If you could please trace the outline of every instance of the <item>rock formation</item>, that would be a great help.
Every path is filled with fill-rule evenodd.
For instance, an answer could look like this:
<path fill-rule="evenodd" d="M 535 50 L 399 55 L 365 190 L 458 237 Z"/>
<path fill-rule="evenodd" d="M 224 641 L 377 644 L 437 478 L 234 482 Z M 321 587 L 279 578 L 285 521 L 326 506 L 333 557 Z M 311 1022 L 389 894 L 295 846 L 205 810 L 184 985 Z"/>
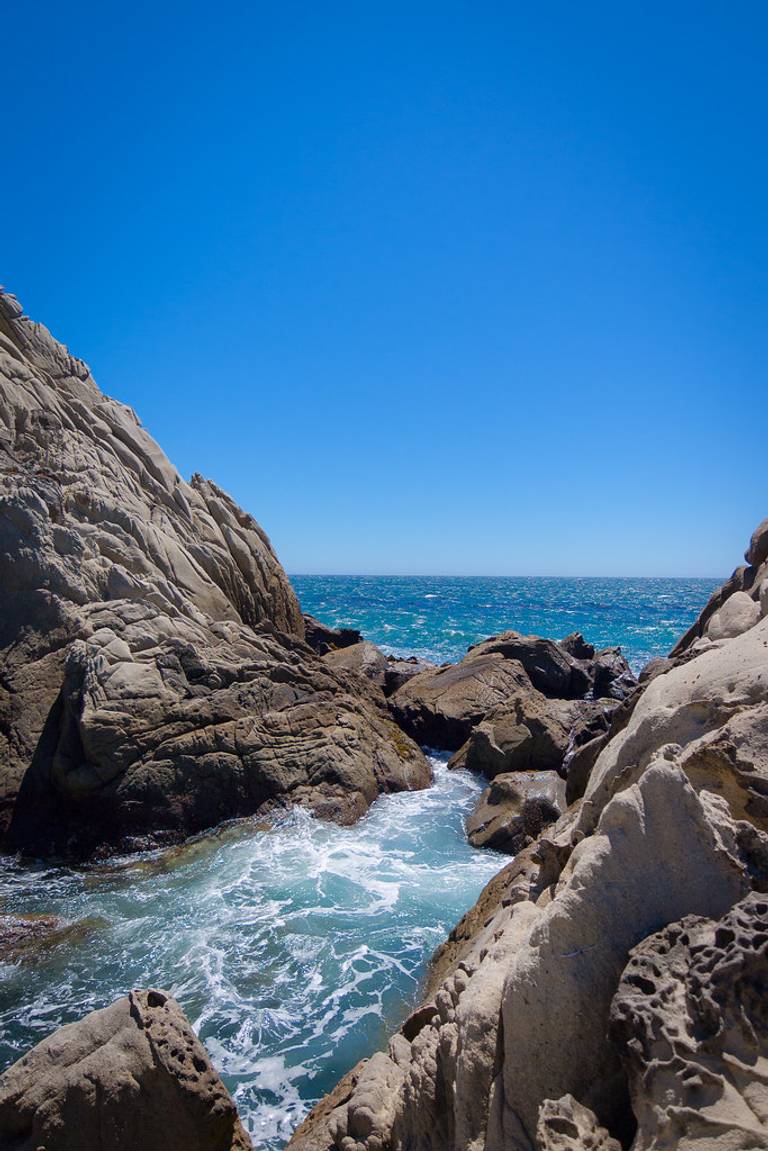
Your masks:
<path fill-rule="evenodd" d="M 40 326 L 25 318 L 13 297 L 0 293 L 0 833 L 12 848 L 85 852 L 140 842 L 176 839 L 233 816 L 246 815 L 286 801 L 305 803 L 334 819 L 354 821 L 381 791 L 425 786 L 429 768 L 417 747 L 396 728 L 382 703 L 360 690 L 357 677 L 335 672 L 303 643 L 304 621 L 292 589 L 261 527 L 214 484 L 197 476 L 185 484 L 127 407 L 102 395 L 82 362 L 75 359 Z"/>
<path fill-rule="evenodd" d="M 0 1147 L 17 1151 L 179 1151 L 246 1151 L 253 1145 L 239 1122 L 235 1105 L 178 1004 L 163 991 L 135 991 L 115 1003 L 53 1033 L 0 1076 Z"/>
<path fill-rule="evenodd" d="M 510 854 L 517 854 L 541 833 L 544 827 L 556 821 L 566 808 L 565 783 L 554 771 L 520 771 L 497 775 L 482 795 L 474 811 L 467 821 L 467 835 L 470 843 L 477 847 L 487 847 Z"/>
<path fill-rule="evenodd" d="M 766 980 L 768 973 L 768 724 L 768 620 L 738 602 L 724 616 L 741 620 L 743 630 L 721 626 L 718 639 L 698 635 L 646 678 L 644 688 L 620 706 L 583 775 L 584 795 L 494 878 L 436 955 L 423 1003 L 381 1053 L 357 1066 L 296 1132 L 292 1151 L 519 1151 L 631 1147 L 636 1151 L 696 1146 L 697 1151 L 768 1147 Z M 764 561 L 761 528 L 747 556 L 757 572 Z M 498 660 L 485 660 L 489 696 L 499 682 Z M 744 587 L 721 596 L 707 623 Z"/>
<path fill-rule="evenodd" d="M 635 680 L 617 648 L 598 653 L 579 636 L 569 637 L 562 643 L 534 636 L 523 636 L 515 632 L 507 632 L 470 647 L 467 655 L 461 662 L 426 671 L 412 678 L 395 692 L 390 701 L 393 714 L 404 730 L 422 744 L 455 752 L 466 742 L 475 727 L 495 709 L 513 700 L 527 697 L 537 701 L 539 712 L 551 714 L 555 726 L 564 712 L 554 704 L 548 709 L 545 701 L 583 701 L 586 695 L 594 697 L 596 687 L 599 695 L 618 701 L 634 689 Z M 571 708 L 565 724 L 570 725 L 578 709 Z M 579 656 L 570 653 L 575 649 Z"/>

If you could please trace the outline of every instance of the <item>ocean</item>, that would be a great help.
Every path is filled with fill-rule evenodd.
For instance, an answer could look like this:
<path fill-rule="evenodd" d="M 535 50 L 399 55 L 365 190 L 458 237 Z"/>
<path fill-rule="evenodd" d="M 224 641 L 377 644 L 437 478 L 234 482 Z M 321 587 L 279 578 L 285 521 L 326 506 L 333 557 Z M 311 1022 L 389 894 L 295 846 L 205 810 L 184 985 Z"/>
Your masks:
<path fill-rule="evenodd" d="M 559 639 L 577 630 L 596 647 L 620 646 L 635 671 L 639 671 L 651 658 L 666 654 L 692 622 L 722 579 L 504 577 L 438 577 L 291 575 L 292 582 L 305 611 L 334 626 L 353 626 L 391 655 L 417 656 L 438 663 L 461 659 L 469 645 L 507 629 Z"/>
<path fill-rule="evenodd" d="M 445 756 L 433 756 L 434 786 L 425 792 L 382 797 L 354 828 L 339 828 L 296 810 L 267 832 L 244 820 L 167 852 L 146 853 L 82 869 L 23 864 L 12 858 L 0 859 L 0 906 L 6 914 L 53 913 L 82 926 L 68 941 L 39 953 L 33 962 L 0 965 L 0 1070 L 57 1027 L 107 1003 L 133 987 L 158 986 L 177 996 L 226 1080 L 257 1147 L 279 1151 L 308 1109 L 358 1060 L 376 1050 L 415 1004 L 430 954 L 508 857 L 468 847 L 463 825 L 482 788 L 482 779 L 445 769 Z M 508 628 L 560 637 L 576 629 L 597 646 L 620 645 L 635 669 L 667 650 L 696 617 L 718 580 L 504 579 L 294 576 L 292 580 L 305 610 L 330 624 L 355 626 L 390 652 L 442 661 L 460 658 L 470 643 Z"/>

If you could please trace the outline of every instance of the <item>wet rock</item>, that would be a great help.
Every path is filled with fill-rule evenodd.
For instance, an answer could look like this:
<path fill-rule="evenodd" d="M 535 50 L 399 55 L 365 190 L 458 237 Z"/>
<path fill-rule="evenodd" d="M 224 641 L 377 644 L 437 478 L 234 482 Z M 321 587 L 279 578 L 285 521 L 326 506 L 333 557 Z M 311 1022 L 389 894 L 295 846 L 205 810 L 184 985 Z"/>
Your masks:
<path fill-rule="evenodd" d="M 23 915 L 0 914 L 0 961 L 9 962 L 35 959 L 43 952 L 62 943 L 79 941 L 101 926 L 102 921 L 92 918 L 69 922 L 53 915 L 28 913 Z"/>
<path fill-rule="evenodd" d="M 108 1007 L 56 1031 L 0 1076 L 0 1146 L 22 1151 L 137 1151 L 245 1151 L 253 1145 L 238 1120 L 235 1105 L 178 1004 L 163 991 L 135 991 Z"/>

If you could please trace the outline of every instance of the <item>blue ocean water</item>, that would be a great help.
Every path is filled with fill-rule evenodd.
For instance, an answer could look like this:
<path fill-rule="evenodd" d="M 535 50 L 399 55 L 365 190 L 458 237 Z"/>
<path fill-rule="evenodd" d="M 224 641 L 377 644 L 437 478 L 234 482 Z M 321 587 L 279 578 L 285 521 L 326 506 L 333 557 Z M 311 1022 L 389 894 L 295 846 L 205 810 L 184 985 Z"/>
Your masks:
<path fill-rule="evenodd" d="M 353 626 L 389 653 L 404 656 L 414 655 L 439 663 L 461 659 L 469 645 L 507 629 L 559 639 L 576 630 L 597 647 L 619 645 L 636 672 L 653 657 L 666 654 L 692 622 L 722 579 L 505 577 L 402 577 L 291 575 L 292 582 L 304 610 L 332 626 Z"/>
<path fill-rule="evenodd" d="M 435 785 L 427 791 L 382 797 L 356 826 L 342 829 L 297 810 L 267 832 L 244 820 L 175 851 L 140 855 L 88 869 L 23 866 L 11 858 L 0 859 L 0 908 L 8 914 L 52 913 L 87 927 L 83 935 L 17 964 L 0 964 L 0 1071 L 59 1026 L 112 1001 L 133 987 L 157 986 L 172 992 L 184 1007 L 235 1098 L 256 1146 L 267 1151 L 281 1149 L 311 1105 L 361 1058 L 375 1051 L 415 1004 L 428 957 L 508 857 L 470 848 L 463 825 L 479 794 L 481 781 L 465 772 L 447 771 L 442 757 L 433 758 Z"/>
<path fill-rule="evenodd" d="M 305 1113 L 352 1065 L 375 1050 L 414 1005 L 429 956 L 507 858 L 468 846 L 463 825 L 482 788 L 482 781 L 464 772 L 447 772 L 443 758 L 433 757 L 435 783 L 428 791 L 380 798 L 362 821 L 350 829 L 325 824 L 298 810 L 267 831 L 246 819 L 178 849 L 135 856 L 86 869 L 23 865 L 11 858 L 0 859 L 0 910 L 12 914 L 54 914 L 83 927 L 82 933 L 25 961 L 0 966 L 0 1071 L 56 1028 L 138 986 L 161 986 L 178 997 L 226 1080 L 259 1149 L 279 1151 Z M 292 579 L 305 609 L 329 623 L 355 626 L 390 651 L 440 661 L 460 658 L 470 643 L 508 628 L 558 637 L 577 629 L 598 646 L 620 644 L 635 667 L 668 650 L 695 617 L 717 580 L 574 580 L 333 577 L 297 576 Z"/>

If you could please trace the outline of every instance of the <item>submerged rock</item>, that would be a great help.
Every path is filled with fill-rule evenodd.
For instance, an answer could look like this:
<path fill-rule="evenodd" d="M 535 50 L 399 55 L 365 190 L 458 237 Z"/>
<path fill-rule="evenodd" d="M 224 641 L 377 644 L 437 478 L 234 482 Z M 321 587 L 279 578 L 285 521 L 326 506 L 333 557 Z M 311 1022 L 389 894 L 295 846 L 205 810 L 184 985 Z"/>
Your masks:
<path fill-rule="evenodd" d="M 83 363 L 75 359 L 40 326 L 23 317 L 13 297 L 0 293 L 0 834 L 13 849 L 81 854 L 179 839 L 229 818 L 296 801 L 343 822 L 352 822 L 380 792 L 426 786 L 430 770 L 419 749 L 397 730 L 384 706 L 360 688 L 360 679 L 332 670 L 303 642 L 304 622 L 295 596 L 262 528 L 217 487 L 198 476 L 185 484 L 129 408 L 101 394 Z"/>
<path fill-rule="evenodd" d="M 115 1003 L 53 1033 L 0 1076 L 0 1147 L 23 1151 L 181 1151 L 246 1151 L 253 1145 L 239 1121 L 235 1105 L 177 1002 L 162 991 L 134 991 Z"/>

